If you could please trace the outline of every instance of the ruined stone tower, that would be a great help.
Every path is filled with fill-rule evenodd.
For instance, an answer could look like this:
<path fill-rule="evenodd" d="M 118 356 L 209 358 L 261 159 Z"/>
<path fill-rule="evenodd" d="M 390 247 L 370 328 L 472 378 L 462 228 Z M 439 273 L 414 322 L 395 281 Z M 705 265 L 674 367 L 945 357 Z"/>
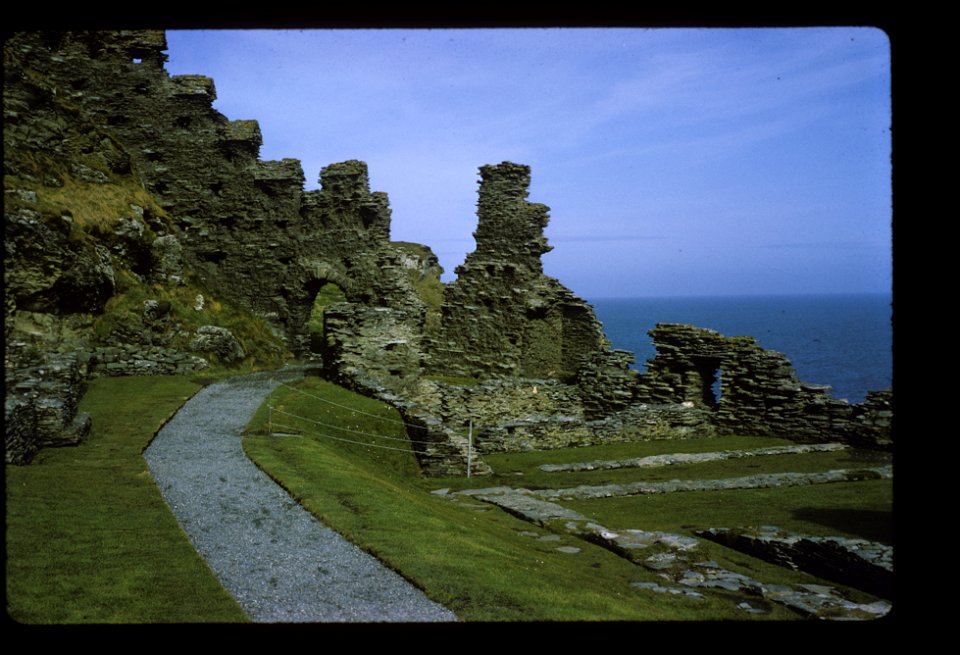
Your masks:
<path fill-rule="evenodd" d="M 607 349 L 609 345 L 591 307 L 556 280 L 544 275 L 540 256 L 551 249 L 543 232 L 548 222 L 548 207 L 526 201 L 531 174 L 528 166 L 505 162 L 481 167 L 476 248 L 457 269 L 458 279 L 446 287 L 441 331 L 432 350 L 431 368 L 437 372 L 478 377 L 521 377 L 572 380 L 589 355 Z"/>

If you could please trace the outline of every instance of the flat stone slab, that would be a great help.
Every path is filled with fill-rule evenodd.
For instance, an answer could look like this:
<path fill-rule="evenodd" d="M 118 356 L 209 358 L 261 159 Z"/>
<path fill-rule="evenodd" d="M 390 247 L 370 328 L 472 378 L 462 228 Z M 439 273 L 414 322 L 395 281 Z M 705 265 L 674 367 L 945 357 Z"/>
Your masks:
<path fill-rule="evenodd" d="M 888 479 L 893 477 L 893 466 L 887 466 L 859 469 L 842 469 L 813 473 L 780 473 L 760 474 L 742 477 L 710 480 L 673 480 L 665 482 L 641 482 L 622 484 L 596 485 L 583 485 L 571 488 L 539 490 L 528 492 L 545 499 L 588 499 L 621 496 L 669 493 L 673 492 L 768 488 L 855 481 L 871 479 Z"/>
<path fill-rule="evenodd" d="M 426 597 L 420 590 L 329 528 L 325 527 L 248 459 L 242 449 L 241 434 L 263 400 L 283 379 L 290 381 L 303 373 L 284 371 L 235 378 L 208 386 L 198 393 L 162 428 L 144 455 L 165 499 L 198 552 L 254 622 L 402 622 L 456 621 L 454 614 Z"/>
<path fill-rule="evenodd" d="M 620 460 L 599 460 L 562 464 L 544 464 L 537 467 L 543 472 L 569 472 L 626 468 L 652 468 L 669 466 L 679 464 L 691 464 L 751 457 L 793 454 L 804 454 L 814 452 L 832 452 L 849 449 L 846 445 L 839 443 L 826 443 L 822 444 L 803 444 L 752 449 L 719 451 L 700 453 L 679 453 L 658 455 Z"/>
<path fill-rule="evenodd" d="M 551 524 L 555 530 L 559 519 L 567 532 L 593 544 L 600 545 L 678 585 L 666 586 L 657 583 L 635 582 L 630 585 L 641 590 L 687 596 L 695 599 L 704 597 L 697 589 L 712 589 L 746 595 L 786 606 L 804 615 L 825 619 L 859 620 L 877 618 L 889 612 L 892 606 L 884 600 L 861 605 L 848 600 L 831 587 L 824 585 L 799 585 L 795 587 L 765 583 L 745 575 L 724 569 L 714 561 L 696 561 L 700 542 L 696 538 L 672 533 L 634 529 L 612 530 L 556 503 L 533 497 L 544 492 L 524 489 L 511 490 L 500 487 L 495 494 L 492 488 L 485 489 L 485 495 L 475 495 L 473 490 L 456 492 L 496 505 L 517 516 L 542 526 Z M 742 601 L 736 606 L 748 614 L 768 614 L 762 603 Z M 775 526 L 763 526 L 766 531 L 777 531 Z"/>
<path fill-rule="evenodd" d="M 533 497 L 526 491 L 509 490 L 510 492 L 476 496 L 479 499 L 497 506 L 521 518 L 539 525 L 543 525 L 547 522 L 554 519 L 566 519 L 587 520 L 581 514 L 556 504 Z"/>

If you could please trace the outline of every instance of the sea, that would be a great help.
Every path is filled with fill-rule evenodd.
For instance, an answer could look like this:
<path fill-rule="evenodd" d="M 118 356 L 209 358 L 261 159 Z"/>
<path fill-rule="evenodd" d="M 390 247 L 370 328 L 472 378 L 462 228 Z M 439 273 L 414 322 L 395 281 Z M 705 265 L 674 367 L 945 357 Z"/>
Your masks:
<path fill-rule="evenodd" d="M 715 330 L 727 336 L 753 336 L 761 347 L 782 352 L 792 363 L 800 380 L 809 383 L 831 385 L 831 397 L 858 403 L 864 400 L 867 391 L 892 388 L 893 354 L 892 306 L 890 294 L 837 294 L 829 295 L 603 298 L 589 299 L 614 348 L 632 351 L 636 357 L 635 370 L 644 371 L 646 362 L 656 354 L 648 332 L 658 323 L 682 323 Z"/>

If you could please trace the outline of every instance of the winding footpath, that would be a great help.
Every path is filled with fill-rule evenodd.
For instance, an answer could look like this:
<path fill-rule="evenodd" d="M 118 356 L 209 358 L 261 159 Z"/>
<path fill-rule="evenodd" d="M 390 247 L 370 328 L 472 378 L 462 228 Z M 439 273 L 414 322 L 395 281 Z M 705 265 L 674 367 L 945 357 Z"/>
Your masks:
<path fill-rule="evenodd" d="M 403 622 L 456 621 L 456 615 L 431 600 L 396 573 L 319 522 L 247 458 L 242 449 L 241 434 L 260 404 L 277 385 L 302 377 L 302 370 L 287 369 L 239 377 L 207 386 L 186 403 L 160 431 L 144 454 L 164 497 L 194 545 L 223 584 L 254 622 Z"/>

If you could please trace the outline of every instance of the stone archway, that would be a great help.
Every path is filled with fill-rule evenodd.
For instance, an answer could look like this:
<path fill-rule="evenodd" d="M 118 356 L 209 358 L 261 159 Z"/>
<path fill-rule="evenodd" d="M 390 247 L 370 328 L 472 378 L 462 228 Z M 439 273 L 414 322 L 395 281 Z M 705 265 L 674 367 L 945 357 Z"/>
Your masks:
<path fill-rule="evenodd" d="M 312 261 L 300 263 L 298 274 L 290 276 L 297 280 L 282 290 L 287 310 L 285 320 L 290 350 L 298 356 L 308 356 L 312 354 L 319 354 L 323 344 L 313 334 L 322 334 L 323 327 L 323 308 L 335 302 L 356 302 L 356 293 L 349 279 L 341 270 L 325 262 Z"/>
<path fill-rule="evenodd" d="M 347 301 L 345 293 L 337 283 L 323 280 L 317 280 L 308 284 L 308 291 L 313 297 L 312 306 L 308 322 L 308 332 L 309 336 L 308 347 L 310 353 L 322 355 L 326 349 L 324 337 L 324 314 L 327 306 L 335 303 Z"/>

